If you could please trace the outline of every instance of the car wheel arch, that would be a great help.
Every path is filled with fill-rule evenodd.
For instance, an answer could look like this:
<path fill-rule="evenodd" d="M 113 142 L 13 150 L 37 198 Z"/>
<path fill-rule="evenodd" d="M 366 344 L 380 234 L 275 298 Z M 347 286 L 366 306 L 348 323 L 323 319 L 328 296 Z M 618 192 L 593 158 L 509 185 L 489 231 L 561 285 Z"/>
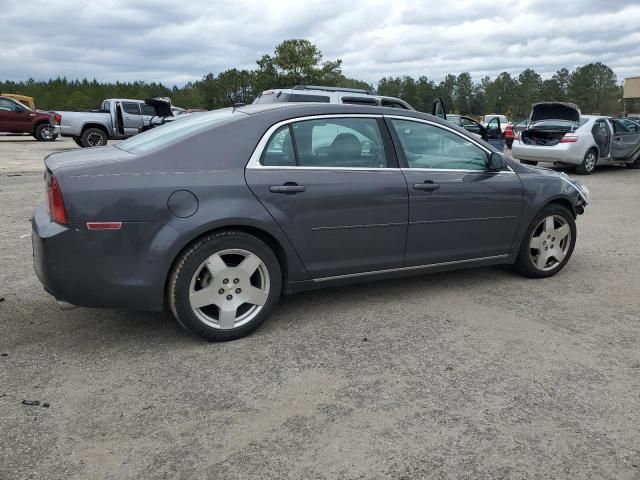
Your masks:
<path fill-rule="evenodd" d="M 181 242 L 180 246 L 170 263 L 165 273 L 164 290 L 164 302 L 166 303 L 167 296 L 166 295 L 169 284 L 170 275 L 182 253 L 188 249 L 192 244 L 209 235 L 221 232 L 239 231 L 254 236 L 264 242 L 274 253 L 279 263 L 282 276 L 282 286 L 286 287 L 289 278 L 291 273 L 289 269 L 291 265 L 290 255 L 296 252 L 288 252 L 281 242 L 273 234 L 262 228 L 253 225 L 231 223 L 206 229 L 203 231 L 199 230 L 195 235 L 190 236 Z M 282 292 L 287 292 L 284 287 Z"/>
<path fill-rule="evenodd" d="M 559 196 L 550 200 L 544 205 L 542 207 L 536 214 L 546 207 L 553 204 L 560 205 L 568 209 L 572 214 L 575 220 L 578 214 L 574 205 L 568 198 Z"/>
<path fill-rule="evenodd" d="M 87 123 L 82 125 L 81 134 L 82 135 L 87 129 L 92 128 L 96 128 L 102 130 L 108 138 L 109 137 L 109 133 L 107 129 L 104 125 L 97 123 Z"/>

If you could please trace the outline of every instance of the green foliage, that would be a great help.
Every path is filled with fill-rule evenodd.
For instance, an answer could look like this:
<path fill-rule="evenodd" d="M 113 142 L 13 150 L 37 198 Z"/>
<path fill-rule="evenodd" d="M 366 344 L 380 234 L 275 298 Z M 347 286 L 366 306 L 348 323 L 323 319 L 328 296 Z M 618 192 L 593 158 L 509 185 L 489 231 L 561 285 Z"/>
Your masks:
<path fill-rule="evenodd" d="M 342 60 L 323 61 L 322 51 L 306 39 L 291 39 L 278 44 L 271 55 L 267 54 L 258 59 L 256 70 L 240 70 L 233 68 L 217 74 L 209 73 L 200 80 L 188 83 L 182 87 L 167 87 L 161 83 L 132 82 L 100 83 L 95 79 L 71 80 L 60 78 L 43 81 L 28 80 L 20 82 L 0 82 L 0 92 L 25 94 L 34 97 L 38 108 L 49 110 L 68 110 L 97 109 L 104 98 L 128 98 L 141 99 L 157 96 L 169 96 L 174 104 L 182 107 L 212 109 L 230 106 L 235 103 L 250 103 L 261 92 L 267 89 L 304 84 L 373 89 L 371 85 L 359 80 L 345 77 L 341 71 Z M 621 88 L 613 71 L 603 63 L 593 63 L 576 68 L 572 73 L 566 68 L 559 69 L 551 78 L 544 80 L 532 69 L 526 69 L 515 77 L 504 71 L 494 79 L 486 77 L 475 83 L 469 73 L 449 74 L 438 84 L 424 76 L 415 79 L 409 76 L 383 77 L 378 83 L 378 94 L 402 98 L 419 111 L 431 112 L 433 100 L 438 96 L 443 99 L 448 110 L 453 113 L 467 114 L 502 113 L 517 119 L 527 117 L 532 103 L 545 100 L 573 101 L 586 113 L 618 114 L 622 109 Z"/>

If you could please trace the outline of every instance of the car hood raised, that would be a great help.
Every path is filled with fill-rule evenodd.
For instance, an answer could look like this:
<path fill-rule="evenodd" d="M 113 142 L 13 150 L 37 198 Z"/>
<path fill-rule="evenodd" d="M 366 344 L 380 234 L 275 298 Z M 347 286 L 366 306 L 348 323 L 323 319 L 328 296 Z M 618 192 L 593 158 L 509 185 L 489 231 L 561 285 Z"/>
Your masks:
<path fill-rule="evenodd" d="M 83 165 L 113 162 L 135 158 L 135 155 L 129 153 L 111 146 L 99 147 L 80 149 L 73 149 L 49 154 L 45 159 L 45 164 L 48 169 L 53 172 L 58 169 L 68 167 L 74 167 Z"/>
<path fill-rule="evenodd" d="M 544 120 L 566 120 L 578 123 L 580 120 L 581 112 L 576 104 L 564 102 L 540 102 L 532 105 L 532 109 L 530 117 L 530 122 L 534 122 Z"/>

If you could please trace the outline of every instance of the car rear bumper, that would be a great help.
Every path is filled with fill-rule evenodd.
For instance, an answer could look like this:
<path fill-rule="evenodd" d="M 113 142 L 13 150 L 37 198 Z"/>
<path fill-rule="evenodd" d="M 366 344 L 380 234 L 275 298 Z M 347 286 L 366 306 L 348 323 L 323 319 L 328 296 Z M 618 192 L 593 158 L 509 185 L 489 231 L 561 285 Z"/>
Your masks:
<path fill-rule="evenodd" d="M 63 226 L 51 221 L 46 205 L 44 204 L 36 208 L 32 220 L 32 234 L 33 262 L 36 275 L 46 291 L 55 297 L 58 301 L 85 307 L 118 308 L 142 310 L 159 310 L 163 308 L 162 282 L 150 282 L 137 273 L 135 267 L 127 270 L 117 258 L 108 258 L 108 251 L 101 251 L 100 244 L 89 238 L 92 232 L 75 225 Z"/>
<path fill-rule="evenodd" d="M 519 139 L 512 144 L 512 156 L 517 159 L 521 160 L 578 165 L 582 163 L 583 157 L 578 150 L 575 143 L 564 143 L 553 146 L 547 146 L 525 145 Z"/>

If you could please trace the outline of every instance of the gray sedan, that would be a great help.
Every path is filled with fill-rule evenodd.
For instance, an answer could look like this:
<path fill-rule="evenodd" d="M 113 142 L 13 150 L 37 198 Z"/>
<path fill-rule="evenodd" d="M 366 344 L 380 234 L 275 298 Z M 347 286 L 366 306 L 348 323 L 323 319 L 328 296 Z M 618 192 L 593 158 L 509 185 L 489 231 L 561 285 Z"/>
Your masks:
<path fill-rule="evenodd" d="M 587 190 L 564 174 L 512 162 L 487 143 L 448 122 L 423 113 L 379 107 L 324 104 L 279 104 L 248 106 L 203 113 L 148 131 L 115 146 L 50 154 L 45 160 L 48 201 L 36 209 L 31 225 L 36 275 L 61 306 L 107 307 L 152 310 L 170 309 L 180 324 L 192 333 L 210 340 L 230 340 L 250 333 L 267 318 L 282 294 L 404 275 L 497 264 L 514 264 L 517 270 L 528 277 L 548 277 L 560 271 L 570 258 L 576 241 L 576 216 L 582 213 L 590 198 Z"/>

